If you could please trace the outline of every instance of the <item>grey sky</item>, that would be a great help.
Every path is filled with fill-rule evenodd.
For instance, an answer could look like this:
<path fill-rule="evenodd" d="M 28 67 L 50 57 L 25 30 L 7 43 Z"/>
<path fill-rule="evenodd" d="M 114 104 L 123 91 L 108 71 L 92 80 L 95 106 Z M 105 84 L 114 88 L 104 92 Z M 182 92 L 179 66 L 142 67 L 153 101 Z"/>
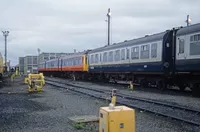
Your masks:
<path fill-rule="evenodd" d="M 95 48 L 106 45 L 107 41 L 107 23 L 105 22 L 107 10 L 110 6 L 112 13 L 112 43 L 118 42 L 131 39 L 149 34 L 157 33 L 170 28 L 180 26 L 184 26 L 186 25 L 184 21 L 189 13 L 192 19 L 192 24 L 199 23 L 200 19 L 199 15 L 200 11 L 199 4 L 200 6 L 200 0 L 119 0 L 0 0 L 0 30 L 9 30 L 10 32 L 8 39 L 8 59 L 11 60 L 12 64 L 18 64 L 18 56 L 33 55 L 37 55 L 37 48 L 40 48 L 42 52 L 73 52 L 73 48 L 79 51 Z M 0 51 L 4 56 L 4 40 L 3 35 L 0 35 Z"/>

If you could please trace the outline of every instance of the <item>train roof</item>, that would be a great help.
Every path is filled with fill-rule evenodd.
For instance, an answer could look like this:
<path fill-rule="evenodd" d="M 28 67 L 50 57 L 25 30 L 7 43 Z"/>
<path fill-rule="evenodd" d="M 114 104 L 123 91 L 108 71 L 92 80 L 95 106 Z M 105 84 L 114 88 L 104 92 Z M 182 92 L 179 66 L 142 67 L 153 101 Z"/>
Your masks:
<path fill-rule="evenodd" d="M 195 32 L 199 32 L 200 30 L 200 23 L 196 24 L 189 26 L 181 28 L 177 31 L 177 36 L 188 34 L 195 33 Z"/>
<path fill-rule="evenodd" d="M 89 52 L 89 53 L 93 53 L 102 51 L 107 50 L 119 48 L 126 46 L 129 46 L 139 44 L 151 42 L 163 39 L 163 38 L 167 31 L 159 33 L 156 34 L 150 35 L 144 37 L 131 40 L 126 41 L 111 45 L 98 48 L 95 49 Z"/>
<path fill-rule="evenodd" d="M 87 52 L 88 51 L 84 51 L 82 52 L 74 53 L 74 54 L 66 56 L 63 56 L 61 57 L 62 59 L 71 58 L 82 56 L 86 54 Z"/>
<path fill-rule="evenodd" d="M 86 51 L 74 53 L 69 55 L 59 57 L 62 59 L 71 58 L 82 56 L 88 53 L 90 50 L 86 50 Z M 56 59 L 53 59 L 46 61 L 47 62 L 57 61 L 58 59 L 59 58 L 54 58 Z M 46 63 L 44 62 L 39 63 L 41 64 Z"/>

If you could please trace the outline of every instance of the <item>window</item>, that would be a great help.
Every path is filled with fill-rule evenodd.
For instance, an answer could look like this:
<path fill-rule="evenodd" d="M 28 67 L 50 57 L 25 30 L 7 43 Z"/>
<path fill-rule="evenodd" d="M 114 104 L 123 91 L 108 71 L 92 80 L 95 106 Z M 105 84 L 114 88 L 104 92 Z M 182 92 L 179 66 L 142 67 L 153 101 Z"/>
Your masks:
<path fill-rule="evenodd" d="M 130 49 L 127 49 L 126 56 L 127 61 L 130 57 Z"/>
<path fill-rule="evenodd" d="M 194 35 L 194 41 L 198 41 L 198 35 Z"/>
<path fill-rule="evenodd" d="M 95 63 L 98 63 L 99 61 L 99 54 L 95 54 Z"/>
<path fill-rule="evenodd" d="M 58 65 L 58 61 L 55 61 L 54 63 L 54 67 L 57 67 Z"/>
<path fill-rule="evenodd" d="M 50 61 L 52 59 L 55 59 L 55 57 L 50 57 Z"/>
<path fill-rule="evenodd" d="M 72 58 L 74 59 L 72 59 L 73 63 L 73 66 L 75 66 L 77 62 L 77 59 Z"/>
<path fill-rule="evenodd" d="M 38 62 L 37 57 L 34 57 L 33 60 L 33 64 L 37 64 Z"/>
<path fill-rule="evenodd" d="M 100 59 L 99 59 L 101 63 L 102 59 L 102 54 L 100 52 Z"/>
<path fill-rule="evenodd" d="M 133 47 L 131 50 L 131 59 L 139 59 L 139 47 Z"/>
<path fill-rule="evenodd" d="M 122 49 L 121 52 L 121 60 L 125 60 L 125 49 Z"/>
<path fill-rule="evenodd" d="M 107 52 L 104 52 L 103 57 L 103 62 L 107 62 Z"/>
<path fill-rule="evenodd" d="M 69 58 L 68 62 L 68 66 L 71 66 L 72 64 L 71 60 Z"/>
<path fill-rule="evenodd" d="M 191 42 L 194 41 L 194 36 L 190 36 L 190 40 Z"/>
<path fill-rule="evenodd" d="M 115 61 L 120 61 L 120 50 L 116 50 L 115 53 Z"/>
<path fill-rule="evenodd" d="M 69 60 L 66 60 L 65 62 L 65 66 L 69 66 L 70 64 L 69 65 Z"/>
<path fill-rule="evenodd" d="M 141 59 L 148 59 L 149 57 L 149 45 L 145 45 L 141 46 Z"/>
<path fill-rule="evenodd" d="M 91 63 L 94 63 L 94 55 L 91 55 Z"/>
<path fill-rule="evenodd" d="M 151 44 L 151 58 L 157 58 L 157 43 L 153 43 L 155 44 Z"/>
<path fill-rule="evenodd" d="M 27 59 L 28 63 L 27 61 L 28 64 L 32 64 L 32 57 L 28 56 Z"/>
<path fill-rule="evenodd" d="M 73 58 L 73 66 L 77 65 L 77 58 Z"/>
<path fill-rule="evenodd" d="M 109 62 L 113 62 L 113 51 L 110 51 L 109 54 L 108 60 Z"/>
<path fill-rule="evenodd" d="M 81 56 L 79 59 L 79 64 L 82 65 L 83 61 Z"/>
<path fill-rule="evenodd" d="M 50 60 L 49 59 L 48 57 L 44 57 L 45 62 L 46 60 Z"/>
<path fill-rule="evenodd" d="M 184 52 L 184 39 L 179 39 L 179 54 L 183 54 Z"/>
<path fill-rule="evenodd" d="M 190 36 L 190 55 L 200 55 L 200 49 L 199 51 L 200 47 L 200 34 L 198 34 Z"/>

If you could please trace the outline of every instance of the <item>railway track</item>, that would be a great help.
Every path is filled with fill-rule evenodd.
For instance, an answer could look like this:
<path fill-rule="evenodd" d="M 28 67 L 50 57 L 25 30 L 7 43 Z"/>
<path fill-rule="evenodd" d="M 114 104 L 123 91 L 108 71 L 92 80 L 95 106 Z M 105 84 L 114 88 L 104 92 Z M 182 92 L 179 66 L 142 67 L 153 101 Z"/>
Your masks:
<path fill-rule="evenodd" d="M 119 92 L 118 94 L 117 92 L 117 103 L 125 105 L 130 107 L 139 109 L 167 117 L 178 120 L 184 122 L 200 127 L 200 111 L 195 109 L 188 108 L 183 106 L 177 105 L 172 104 L 158 101 L 146 99 L 144 98 L 140 98 L 125 94 Z M 47 80 L 46 83 L 58 87 L 65 88 L 72 91 L 80 93 L 97 98 L 105 100 L 109 100 L 111 99 L 110 94 L 111 96 L 111 90 L 99 89 L 94 89 L 82 86 L 77 86 L 77 85 L 65 82 L 58 81 L 51 79 L 45 79 Z"/>

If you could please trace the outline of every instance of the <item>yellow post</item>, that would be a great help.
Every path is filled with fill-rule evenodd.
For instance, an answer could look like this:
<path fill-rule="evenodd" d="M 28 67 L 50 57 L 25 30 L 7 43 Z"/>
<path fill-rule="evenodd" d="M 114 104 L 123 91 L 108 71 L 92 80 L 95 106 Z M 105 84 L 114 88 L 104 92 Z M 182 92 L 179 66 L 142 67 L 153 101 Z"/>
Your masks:
<path fill-rule="evenodd" d="M 15 75 L 18 76 L 19 74 L 19 69 L 20 68 L 16 67 Z"/>
<path fill-rule="evenodd" d="M 133 83 L 134 82 L 130 81 L 130 89 L 133 90 Z"/>
<path fill-rule="evenodd" d="M 112 97 L 111 102 L 115 107 L 116 103 L 116 89 L 113 89 L 112 92 Z"/>

